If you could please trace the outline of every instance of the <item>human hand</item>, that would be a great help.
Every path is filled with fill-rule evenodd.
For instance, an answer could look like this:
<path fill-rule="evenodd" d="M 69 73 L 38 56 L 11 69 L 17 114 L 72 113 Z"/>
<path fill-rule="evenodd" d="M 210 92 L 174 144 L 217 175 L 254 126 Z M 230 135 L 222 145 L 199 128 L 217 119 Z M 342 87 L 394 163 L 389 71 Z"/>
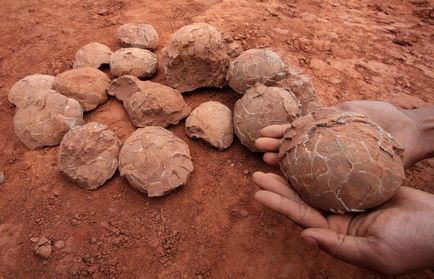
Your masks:
<path fill-rule="evenodd" d="M 332 214 L 325 217 L 323 213 L 306 204 L 290 187 L 284 178 L 272 173 L 255 172 L 252 177 L 253 181 L 262 189 L 255 194 L 256 200 L 265 206 L 286 216 L 298 224 L 306 228 L 301 235 L 302 239 L 312 246 L 317 246 L 337 259 L 387 274 L 399 274 L 415 270 L 434 267 L 434 195 L 410 188 L 401 187 L 394 196 L 384 204 L 379 207 L 360 214 L 350 215 L 338 215 Z"/>
<path fill-rule="evenodd" d="M 419 109 L 409 110 L 402 110 L 389 103 L 381 101 L 350 101 L 339 104 L 336 108 L 342 111 L 349 111 L 362 113 L 392 135 L 404 148 L 403 159 L 404 167 L 408 167 L 423 159 L 432 156 L 432 142 L 434 138 L 432 123 L 428 122 L 434 122 L 428 118 L 434 118 L 434 106 Z"/>
<path fill-rule="evenodd" d="M 389 103 L 380 101 L 350 101 L 341 104 L 335 107 L 342 111 L 349 111 L 358 112 L 363 114 L 379 125 L 386 131 L 393 135 L 404 148 L 403 158 L 404 166 L 408 167 L 421 160 L 434 155 L 434 106 L 412 110 L 401 110 Z M 280 141 L 289 125 L 275 125 L 269 126 L 260 131 L 264 138 L 257 139 L 256 144 L 257 148 L 266 152 L 264 155 L 264 161 L 269 164 L 273 165 L 277 165 L 277 153 L 280 145 Z"/>

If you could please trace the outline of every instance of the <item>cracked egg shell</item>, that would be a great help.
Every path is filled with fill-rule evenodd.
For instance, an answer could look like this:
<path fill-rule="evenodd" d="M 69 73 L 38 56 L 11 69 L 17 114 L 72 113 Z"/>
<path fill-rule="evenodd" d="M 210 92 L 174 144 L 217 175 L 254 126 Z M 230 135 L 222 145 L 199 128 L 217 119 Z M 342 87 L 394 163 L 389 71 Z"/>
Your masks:
<path fill-rule="evenodd" d="M 82 126 L 76 126 L 67 132 L 61 141 L 58 153 L 58 166 L 61 173 L 81 187 L 90 190 L 95 190 L 101 186 L 114 175 L 118 167 L 118 156 L 122 143 L 118 138 L 106 125 L 94 122 L 90 122 Z"/>
<path fill-rule="evenodd" d="M 155 126 L 159 126 L 166 127 L 170 125 L 176 125 L 181 120 L 188 116 L 191 110 L 189 106 L 185 102 L 181 94 L 176 90 L 168 86 L 149 81 L 142 81 L 138 84 L 140 89 L 140 90 L 132 94 L 129 98 L 125 100 L 123 104 L 130 117 L 131 120 L 136 127 Z"/>
<path fill-rule="evenodd" d="M 156 73 L 158 66 L 157 58 L 153 53 L 148 50 L 139 48 L 122 48 L 113 53 L 110 59 L 110 69 L 113 76 L 118 77 L 125 75 L 132 75 L 141 78 L 152 77 Z"/>
<path fill-rule="evenodd" d="M 297 69 L 289 66 L 286 70 L 288 75 L 283 79 L 277 82 L 275 86 L 284 88 L 292 91 L 298 99 L 302 107 L 302 114 L 306 115 L 320 108 L 321 104 L 317 98 L 313 84 L 311 80 L 308 76 L 303 74 Z"/>
<path fill-rule="evenodd" d="M 362 114 L 338 111 L 332 107 L 318 110 L 293 122 L 283 137 L 279 151 L 279 162 L 280 168 L 293 187 L 306 203 L 319 209 L 336 213 L 359 212 L 379 205 L 391 198 L 401 185 L 405 177 L 401 155 L 403 150 L 392 136 Z"/>
<path fill-rule="evenodd" d="M 13 85 L 9 92 L 8 97 L 9 102 L 13 103 L 17 108 L 26 106 L 34 92 L 47 89 L 52 89 L 53 84 L 55 77 L 53 76 L 41 74 L 30 75 L 25 77 L 21 79 Z"/>
<path fill-rule="evenodd" d="M 108 94 L 112 96 L 114 96 L 119 100 L 123 102 L 136 92 L 141 90 L 140 89 L 140 85 L 142 81 L 137 78 L 137 77 L 130 75 L 125 75 L 115 79 L 112 81 L 108 90 Z"/>
<path fill-rule="evenodd" d="M 272 51 L 265 49 L 251 49 L 245 51 L 232 61 L 227 72 L 226 79 L 230 87 L 237 92 L 241 94 L 258 82 L 268 86 L 274 85 L 276 81 L 283 79 L 287 74 L 284 67 L 284 64 L 278 54 Z"/>
<path fill-rule="evenodd" d="M 159 40 L 158 34 L 152 25 L 147 24 L 135 23 L 129 23 L 121 26 L 117 31 L 117 36 L 119 40 L 124 47 L 132 47 L 153 50 L 157 48 Z"/>
<path fill-rule="evenodd" d="M 260 135 L 259 131 L 268 126 L 278 124 L 287 124 L 292 122 L 301 112 L 299 102 L 292 92 L 285 89 L 274 87 L 268 87 L 259 83 L 246 91 L 242 98 L 236 102 L 234 110 L 234 117 L 233 121 L 235 132 L 243 145 L 253 152 L 259 151 L 255 146 L 255 141 Z"/>
<path fill-rule="evenodd" d="M 168 85 L 177 89 L 182 93 L 203 87 L 216 87 L 221 88 L 226 85 L 225 77 L 229 64 L 229 57 L 227 53 L 227 47 L 222 35 L 216 28 L 205 23 L 194 23 L 183 27 L 176 31 L 170 39 L 167 45 L 162 51 L 162 61 L 165 73 L 166 80 Z"/>
<path fill-rule="evenodd" d="M 221 150 L 228 148 L 233 143 L 233 134 L 232 111 L 225 105 L 219 102 L 213 101 L 209 101 L 201 104 L 193 110 L 186 120 L 185 127 L 186 134 L 191 138 L 200 139 L 212 146 Z"/>
<path fill-rule="evenodd" d="M 74 99 L 78 101 L 82 107 L 84 111 L 90 111 L 106 101 L 108 97 L 107 94 L 107 90 L 110 85 L 110 79 L 104 72 L 92 67 L 86 67 L 70 70 L 62 73 L 56 76 L 53 85 L 53 89 L 66 96 Z"/>
<path fill-rule="evenodd" d="M 54 146 L 59 144 L 66 132 L 77 125 L 83 124 L 83 111 L 80 105 L 76 100 L 69 98 L 50 89 L 35 91 L 29 100 L 26 106 L 18 108 L 14 117 L 14 130 L 19 139 L 30 149 L 41 148 L 45 146 Z"/>
<path fill-rule="evenodd" d="M 188 145 L 183 141 L 171 132 L 161 127 L 153 126 L 146 126 L 148 127 L 138 129 L 127 139 L 121 149 L 119 157 L 119 169 L 121 176 L 124 176 L 134 188 L 146 194 L 150 197 L 157 197 L 165 195 L 171 191 L 185 184 L 194 168 Z"/>
<path fill-rule="evenodd" d="M 81 48 L 76 52 L 75 59 L 73 66 L 74 69 L 78 68 L 91 67 L 97 68 L 101 67 L 101 65 L 110 63 L 110 58 L 113 52 L 111 51 L 109 47 L 103 44 L 96 42 L 91 43 L 87 44 Z"/>

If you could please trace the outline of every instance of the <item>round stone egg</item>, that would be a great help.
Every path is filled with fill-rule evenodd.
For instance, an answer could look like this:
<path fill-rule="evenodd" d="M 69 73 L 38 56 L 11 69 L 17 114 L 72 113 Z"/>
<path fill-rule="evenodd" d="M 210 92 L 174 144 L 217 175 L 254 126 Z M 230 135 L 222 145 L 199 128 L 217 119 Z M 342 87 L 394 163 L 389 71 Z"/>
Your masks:
<path fill-rule="evenodd" d="M 39 74 L 35 74 L 33 75 L 27 76 L 21 79 L 12 86 L 8 95 L 8 100 L 19 108 L 26 106 L 34 93 L 41 90 L 45 90 L 52 89 L 53 83 L 55 78 L 54 76 Z"/>
<path fill-rule="evenodd" d="M 146 49 L 153 50 L 157 48 L 159 40 L 158 34 L 152 25 L 140 23 L 128 23 L 121 26 L 117 31 L 117 36 L 119 40 L 124 47 L 133 47 Z"/>
<path fill-rule="evenodd" d="M 145 49 L 130 47 L 132 48 L 123 48 L 118 50 L 113 53 L 110 59 L 110 69 L 113 76 L 118 77 L 125 75 L 131 75 L 135 76 L 139 78 L 145 78 L 152 77 L 156 72 L 158 67 L 158 63 L 156 55 L 150 51 Z"/>
<path fill-rule="evenodd" d="M 128 138 L 122 147 L 119 156 L 119 169 L 121 176 L 124 176 L 134 188 L 146 194 L 150 197 L 156 197 L 165 195 L 177 188 L 185 184 L 194 168 L 188 145 L 186 143 L 171 132 L 161 127 L 153 126 L 146 126 L 148 127 L 138 129 Z"/>
<path fill-rule="evenodd" d="M 89 111 L 94 109 L 99 105 L 103 103 L 108 99 L 107 92 L 110 85 L 110 79 L 104 72 L 92 67 L 85 67 L 70 70 L 57 75 L 53 83 L 53 89 L 66 96 L 74 99 L 78 101 L 82 107 L 84 111 Z"/>
<path fill-rule="evenodd" d="M 75 127 L 68 131 L 63 138 L 60 144 L 58 155 L 58 166 L 61 173 L 71 180 L 78 184 L 79 186 L 88 190 L 94 190 L 99 188 L 109 179 L 113 176 L 118 167 L 118 156 L 122 143 L 114 133 L 106 125 L 95 122 L 91 122 L 84 125 Z"/>
<path fill-rule="evenodd" d="M 283 137 L 279 151 L 279 163 L 281 170 L 296 191 L 306 203 L 319 209 L 336 213 L 359 212 L 379 205 L 391 198 L 401 185 L 405 177 L 401 155 L 403 150 L 392 136 L 362 114 L 350 112 L 341 112 L 333 108 L 323 108 L 294 121 Z"/>
<path fill-rule="evenodd" d="M 221 88 L 226 85 L 225 77 L 229 64 L 229 59 L 227 46 L 220 31 L 214 27 L 205 23 L 194 23 L 181 28 L 174 33 L 166 46 L 162 51 L 162 61 L 165 73 L 166 80 L 168 85 L 177 89 L 182 93 L 190 91 L 202 87 L 216 87 Z"/>
<path fill-rule="evenodd" d="M 105 64 L 109 64 L 112 53 L 109 47 L 103 44 L 96 42 L 91 43 L 87 44 L 81 48 L 76 52 L 75 59 L 73 66 L 74 69 L 79 68 L 90 67 L 99 68 Z"/>
<path fill-rule="evenodd" d="M 286 77 L 287 73 L 286 73 L 284 64 L 279 55 L 272 51 L 265 49 L 251 49 L 246 51 L 245 51 L 232 61 L 227 72 L 226 79 L 230 87 L 237 92 L 241 94 L 258 82 L 262 83 L 268 86 L 274 85 L 276 81 L 280 80 Z"/>
<path fill-rule="evenodd" d="M 241 143 L 253 152 L 259 151 L 255 146 L 256 139 L 260 137 L 260 130 L 268 126 L 278 124 L 287 124 L 292 122 L 301 112 L 300 103 L 291 91 L 285 89 L 274 87 L 269 87 L 258 83 L 247 91 L 235 104 L 233 121 L 235 132 Z"/>
<path fill-rule="evenodd" d="M 17 108 L 14 118 L 14 130 L 19 139 L 30 149 L 34 149 L 41 148 L 45 146 L 54 146 L 59 144 L 64 136 L 71 128 L 84 123 L 83 116 L 83 111 L 78 101 L 67 97 L 51 89 L 34 91 L 27 99 L 27 104 Z"/>
<path fill-rule="evenodd" d="M 185 130 L 188 137 L 195 139 L 199 139 L 220 150 L 223 150 L 229 147 L 233 141 L 233 130 L 232 111 L 225 105 L 216 101 L 209 101 L 201 104 L 193 110 L 186 120 L 185 125 Z"/>
<path fill-rule="evenodd" d="M 123 105 L 129 116 L 132 122 L 136 127 L 155 126 L 160 126 L 165 127 L 178 124 L 181 120 L 188 116 L 191 110 L 189 106 L 185 102 L 181 94 L 177 90 L 165 85 L 149 81 L 141 81 L 137 83 L 139 90 L 134 93 L 124 101 Z"/>

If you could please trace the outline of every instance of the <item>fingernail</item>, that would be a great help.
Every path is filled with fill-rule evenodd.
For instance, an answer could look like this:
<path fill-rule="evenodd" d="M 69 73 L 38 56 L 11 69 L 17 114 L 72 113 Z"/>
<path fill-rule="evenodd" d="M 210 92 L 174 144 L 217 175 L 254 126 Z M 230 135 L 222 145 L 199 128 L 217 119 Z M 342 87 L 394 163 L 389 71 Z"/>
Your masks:
<path fill-rule="evenodd" d="M 304 237 L 303 239 L 306 243 L 307 244 L 311 247 L 316 247 L 314 248 L 318 247 L 316 240 L 310 237 Z"/>

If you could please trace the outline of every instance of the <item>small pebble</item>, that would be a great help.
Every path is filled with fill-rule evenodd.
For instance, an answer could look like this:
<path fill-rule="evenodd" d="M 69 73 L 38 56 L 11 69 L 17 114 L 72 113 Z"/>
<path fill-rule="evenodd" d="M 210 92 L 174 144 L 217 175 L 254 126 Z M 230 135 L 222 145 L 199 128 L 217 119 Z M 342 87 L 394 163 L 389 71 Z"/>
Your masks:
<path fill-rule="evenodd" d="M 49 242 L 49 240 L 45 237 L 41 237 L 38 242 L 37 245 L 40 246 L 41 246 Z"/>
<path fill-rule="evenodd" d="M 103 8 L 99 10 L 98 9 L 97 14 L 103 16 L 108 14 L 109 12 L 107 9 Z"/>
<path fill-rule="evenodd" d="M 249 170 L 245 170 L 242 172 L 246 175 L 247 175 L 251 172 Z"/>
<path fill-rule="evenodd" d="M 5 180 L 5 175 L 4 171 L 0 171 L 0 184 L 3 184 Z"/>
<path fill-rule="evenodd" d="M 149 243 L 150 246 L 154 248 L 157 248 L 160 244 L 159 240 L 157 238 L 153 238 L 155 239 L 152 239 Z"/>
<path fill-rule="evenodd" d="M 52 191 L 54 192 L 52 192 L 55 197 L 58 197 L 60 194 L 61 193 L 60 190 L 56 189 L 54 190 Z"/>
<path fill-rule="evenodd" d="M 52 250 L 52 249 L 51 245 L 44 245 L 37 248 L 36 253 L 39 256 L 43 258 L 47 259 L 51 256 Z"/>
<path fill-rule="evenodd" d="M 64 241 L 60 240 L 59 240 L 57 241 L 56 241 L 54 245 L 57 249 L 61 249 L 64 248 L 65 244 Z"/>
<path fill-rule="evenodd" d="M 39 238 L 37 237 L 31 237 L 30 240 L 31 242 L 35 243 L 39 242 Z"/>
<path fill-rule="evenodd" d="M 245 210 L 241 210 L 240 213 L 240 214 L 242 217 L 246 217 L 250 214 Z"/>

